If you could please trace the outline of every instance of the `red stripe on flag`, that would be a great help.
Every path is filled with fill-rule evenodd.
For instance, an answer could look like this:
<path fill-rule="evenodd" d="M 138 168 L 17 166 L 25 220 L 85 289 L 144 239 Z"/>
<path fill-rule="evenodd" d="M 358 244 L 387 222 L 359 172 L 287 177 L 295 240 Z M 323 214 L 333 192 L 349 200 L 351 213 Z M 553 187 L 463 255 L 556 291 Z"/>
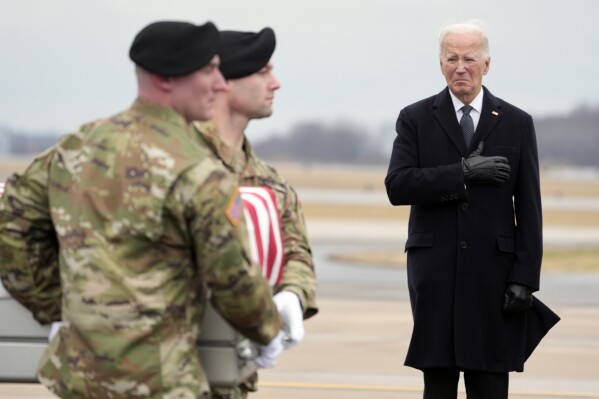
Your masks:
<path fill-rule="evenodd" d="M 282 271 L 284 259 L 284 254 L 279 214 L 276 202 L 276 197 L 273 191 L 267 187 L 242 187 L 240 190 L 244 204 L 248 229 L 250 246 L 254 259 L 262 268 L 263 273 L 271 285 L 276 285 L 280 279 Z"/>

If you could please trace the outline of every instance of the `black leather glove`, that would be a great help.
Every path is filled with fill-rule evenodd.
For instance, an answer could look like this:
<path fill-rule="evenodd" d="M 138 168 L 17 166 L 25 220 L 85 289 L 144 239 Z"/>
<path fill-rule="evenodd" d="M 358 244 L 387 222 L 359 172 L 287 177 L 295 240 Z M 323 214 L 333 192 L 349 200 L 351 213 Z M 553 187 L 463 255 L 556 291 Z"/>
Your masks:
<path fill-rule="evenodd" d="M 504 298 L 503 311 L 508 314 L 516 314 L 525 312 L 531 308 L 533 299 L 531 289 L 526 286 L 514 283 L 510 283 L 507 287 Z"/>
<path fill-rule="evenodd" d="M 477 149 L 470 154 L 467 158 L 462 158 L 462 164 L 464 175 L 464 181 L 467 183 L 476 183 L 500 185 L 506 182 L 509 178 L 511 169 L 506 158 L 501 156 L 493 156 L 487 157 L 481 155 L 484 148 L 484 142 L 480 141 Z"/>

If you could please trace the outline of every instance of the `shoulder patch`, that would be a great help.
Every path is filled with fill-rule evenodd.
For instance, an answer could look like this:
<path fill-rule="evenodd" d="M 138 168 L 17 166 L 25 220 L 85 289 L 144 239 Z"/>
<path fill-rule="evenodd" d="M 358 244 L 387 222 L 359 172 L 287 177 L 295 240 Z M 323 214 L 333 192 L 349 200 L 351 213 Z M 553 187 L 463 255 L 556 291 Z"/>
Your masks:
<path fill-rule="evenodd" d="M 229 200 L 227 206 L 225 210 L 225 214 L 228 219 L 232 225 L 236 226 L 238 223 L 241 216 L 243 212 L 243 202 L 238 188 L 236 188 Z"/>

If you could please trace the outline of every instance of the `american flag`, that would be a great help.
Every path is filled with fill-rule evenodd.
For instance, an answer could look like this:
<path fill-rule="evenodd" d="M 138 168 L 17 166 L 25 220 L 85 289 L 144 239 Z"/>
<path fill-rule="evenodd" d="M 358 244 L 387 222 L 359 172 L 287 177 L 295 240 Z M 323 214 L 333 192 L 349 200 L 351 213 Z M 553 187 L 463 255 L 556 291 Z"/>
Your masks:
<path fill-rule="evenodd" d="M 263 274 L 268 280 L 270 285 L 274 286 L 279 282 L 283 270 L 284 254 L 281 229 L 275 194 L 270 188 L 264 186 L 262 187 L 241 187 L 240 190 L 244 205 L 244 210 L 248 232 L 251 255 L 256 262 L 261 266 Z"/>

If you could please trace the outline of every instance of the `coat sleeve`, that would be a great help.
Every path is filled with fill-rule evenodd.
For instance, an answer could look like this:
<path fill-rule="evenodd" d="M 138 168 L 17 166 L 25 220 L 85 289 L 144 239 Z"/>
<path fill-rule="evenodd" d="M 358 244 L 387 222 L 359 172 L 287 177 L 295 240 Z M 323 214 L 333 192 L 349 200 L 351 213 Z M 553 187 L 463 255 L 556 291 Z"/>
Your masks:
<path fill-rule="evenodd" d="M 425 164 L 421 158 L 421 154 L 432 149 L 437 144 L 432 142 L 420 142 L 420 136 L 419 127 L 410 116 L 405 108 L 400 113 L 396 125 L 397 135 L 394 142 L 387 175 L 385 179 L 385 184 L 389 200 L 394 205 L 405 205 L 439 203 L 467 197 L 463 179 L 463 173 L 461 163 L 443 165 Z"/>
<path fill-rule="evenodd" d="M 54 155 L 53 147 L 36 158 L 23 174 L 14 174 L 7 180 L 5 192 L 0 199 L 0 278 L 7 291 L 19 302 L 32 312 L 34 318 L 43 325 L 61 319 L 61 293 L 58 260 L 58 245 L 55 232 L 52 224 L 48 201 L 49 167 Z"/>
<path fill-rule="evenodd" d="M 270 342 L 277 334 L 280 329 L 280 321 L 277 309 L 272 299 L 270 288 L 259 266 L 250 261 L 243 205 L 235 178 L 224 171 L 215 170 L 206 176 L 201 165 L 190 172 L 201 178 L 192 177 L 182 190 L 186 190 L 192 187 L 196 190 L 187 208 L 187 219 L 199 273 L 211 292 L 210 300 L 215 310 L 238 331 L 253 341 L 263 344 Z"/>
<path fill-rule="evenodd" d="M 311 250 L 307 236 L 303 213 L 296 193 L 290 185 L 286 184 L 287 192 L 283 206 L 281 219 L 285 262 L 281 279 L 275 288 L 276 293 L 285 290 L 292 291 L 298 295 L 304 312 L 304 318 L 308 318 L 316 314 L 318 310 L 316 303 L 316 278 Z"/>
<path fill-rule="evenodd" d="M 540 187 L 538 155 L 535 130 L 532 117 L 527 116 L 522 137 L 520 163 L 514 195 L 514 204 L 516 223 L 516 257 L 508 281 L 526 285 L 535 291 L 539 289 L 540 275 L 543 246 L 542 233 L 542 209 Z"/>

